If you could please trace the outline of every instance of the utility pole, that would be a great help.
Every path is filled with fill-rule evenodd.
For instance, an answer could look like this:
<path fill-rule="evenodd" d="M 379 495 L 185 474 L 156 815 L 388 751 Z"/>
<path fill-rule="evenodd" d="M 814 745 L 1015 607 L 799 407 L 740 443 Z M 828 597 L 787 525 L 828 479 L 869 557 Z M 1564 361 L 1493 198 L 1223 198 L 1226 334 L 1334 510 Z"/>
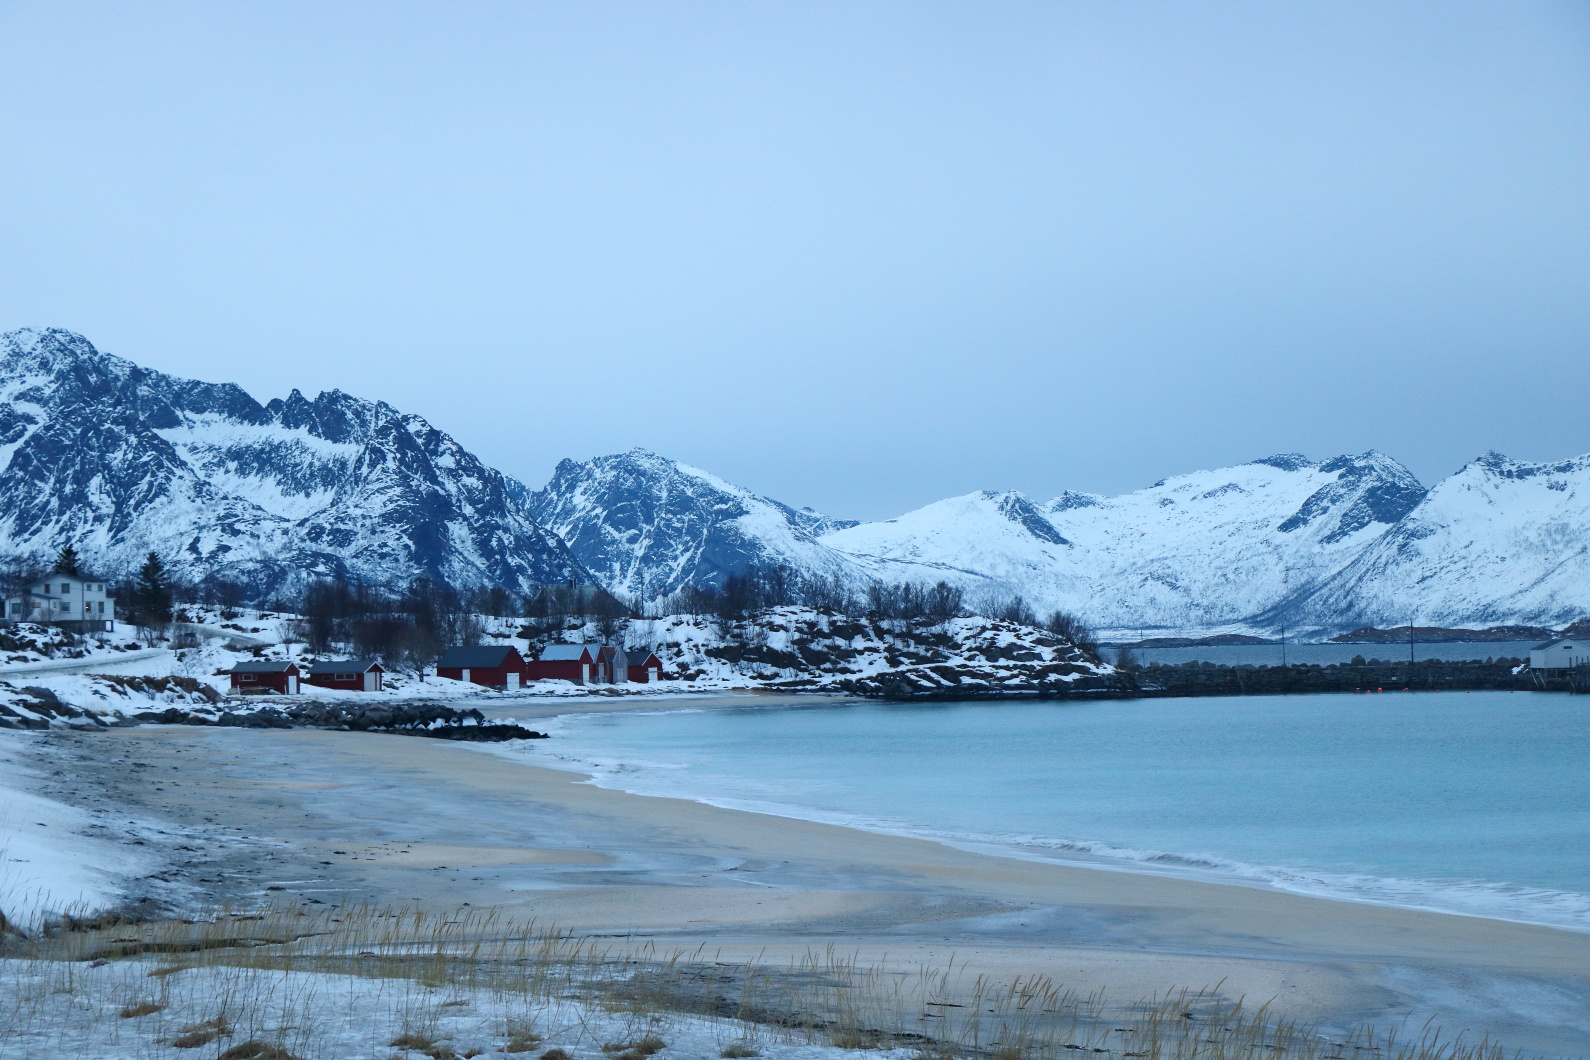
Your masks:
<path fill-rule="evenodd" d="M 1300 569 L 1289 566 L 1283 566 L 1283 597 L 1281 603 L 1284 609 L 1289 591 L 1289 580 L 1290 572 L 1294 569 Z M 1286 628 L 1283 620 L 1280 629 L 1281 655 L 1281 664 L 1284 670 L 1287 666 L 1286 639 Z"/>

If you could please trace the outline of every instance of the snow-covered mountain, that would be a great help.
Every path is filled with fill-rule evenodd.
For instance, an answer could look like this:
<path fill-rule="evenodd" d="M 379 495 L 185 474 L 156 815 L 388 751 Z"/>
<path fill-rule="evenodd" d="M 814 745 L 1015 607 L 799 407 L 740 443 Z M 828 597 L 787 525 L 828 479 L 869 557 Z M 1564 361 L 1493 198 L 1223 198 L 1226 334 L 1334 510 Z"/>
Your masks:
<path fill-rule="evenodd" d="M 992 578 L 1041 609 L 1060 608 L 1077 612 L 1102 627 L 1197 629 L 1239 624 L 1276 605 L 1290 590 L 1336 573 L 1417 505 L 1426 492 L 1406 469 L 1381 453 L 1316 462 L 1291 453 L 1236 467 L 1182 475 L 1113 499 L 1069 492 L 1039 507 L 1017 493 L 978 493 L 942 501 L 886 522 L 867 524 L 823 536 L 822 543 L 846 553 L 956 566 Z"/>
<path fill-rule="evenodd" d="M 1036 610 L 1069 609 L 1104 631 L 1274 631 L 1279 625 L 1337 631 L 1365 624 L 1562 624 L 1590 613 L 1590 457 L 1537 466 L 1488 454 L 1427 492 L 1405 468 L 1377 451 L 1316 462 L 1293 454 L 1176 477 L 1116 498 L 1069 492 L 1041 504 L 1014 492 L 980 492 L 943 500 L 891 520 L 860 525 L 789 506 L 645 450 L 561 463 L 547 486 L 536 492 L 488 467 L 419 417 L 333 390 L 310 400 L 297 391 L 262 405 L 239 388 L 174 378 L 102 353 L 71 332 L 24 330 L 0 339 L 0 552 L 46 557 L 68 541 L 106 574 L 124 574 L 155 549 L 186 578 L 226 577 L 261 595 L 293 590 L 312 577 L 334 575 L 394 588 L 423 573 L 458 587 L 500 585 L 520 591 L 571 578 L 649 602 L 691 583 L 716 583 L 749 565 L 780 565 L 861 588 L 871 581 L 952 582 L 976 605 L 1020 593 Z"/>
<path fill-rule="evenodd" d="M 1347 566 L 1287 600 L 1284 610 L 1315 624 L 1339 624 L 1345 615 L 1362 624 L 1394 625 L 1414 620 L 1423 625 L 1471 626 L 1497 623 L 1563 626 L 1590 613 L 1590 455 L 1545 465 L 1517 462 L 1493 452 L 1472 462 L 1433 488 L 1421 503 L 1391 529 L 1368 544 Z"/>
<path fill-rule="evenodd" d="M 223 577 L 241 582 L 256 594 L 290 591 L 314 576 L 336 575 L 396 587 L 423 573 L 457 587 L 502 585 L 520 589 L 588 574 L 557 538 L 540 527 L 516 498 L 514 484 L 417 416 L 333 390 L 310 400 L 297 391 L 262 406 L 239 387 L 173 378 L 99 351 L 79 334 L 54 329 L 14 331 L 0 340 L 0 550 L 44 557 L 70 541 L 96 569 L 115 576 L 130 571 L 153 549 L 185 578 Z"/>
<path fill-rule="evenodd" d="M 807 509 L 797 510 L 704 472 L 639 448 L 582 462 L 561 460 L 547 486 L 529 497 L 529 512 L 539 523 L 560 536 L 578 560 L 609 590 L 641 599 L 656 599 L 689 584 L 715 584 L 750 565 L 782 565 L 813 575 L 847 574 L 853 565 L 816 541 L 816 535 L 854 524 L 837 521 Z"/>

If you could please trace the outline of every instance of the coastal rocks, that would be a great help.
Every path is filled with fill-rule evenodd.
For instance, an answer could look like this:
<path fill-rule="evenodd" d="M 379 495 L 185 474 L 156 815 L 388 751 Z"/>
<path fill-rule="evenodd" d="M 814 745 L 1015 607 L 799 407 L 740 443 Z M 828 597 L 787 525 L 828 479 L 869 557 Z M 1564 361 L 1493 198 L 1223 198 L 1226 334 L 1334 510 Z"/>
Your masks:
<path fill-rule="evenodd" d="M 989 696 L 1064 696 L 1110 692 L 1119 688 L 1114 669 L 1091 652 L 1048 630 L 978 616 L 960 617 L 938 622 L 921 619 L 886 619 L 842 615 L 801 607 L 776 607 L 725 620 L 682 616 L 630 628 L 630 637 L 645 635 L 668 673 L 686 681 L 729 676 L 780 691 L 818 691 L 891 698 L 973 698 Z"/>
<path fill-rule="evenodd" d="M 351 705 L 316 701 L 288 706 L 268 706 L 246 711 L 185 711 L 174 708 L 132 715 L 131 723 L 178 724 L 249 728 L 307 728 L 384 733 L 473 742 L 495 742 L 517 739 L 544 739 L 547 735 L 515 724 L 488 724 L 479 710 L 460 710 L 436 704 Z"/>

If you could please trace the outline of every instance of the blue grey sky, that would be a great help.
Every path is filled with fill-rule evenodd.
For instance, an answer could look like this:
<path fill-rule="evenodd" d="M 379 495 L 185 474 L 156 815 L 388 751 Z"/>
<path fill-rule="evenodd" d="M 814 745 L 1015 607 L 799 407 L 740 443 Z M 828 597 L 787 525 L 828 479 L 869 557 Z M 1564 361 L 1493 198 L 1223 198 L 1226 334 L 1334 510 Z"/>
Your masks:
<path fill-rule="evenodd" d="M 179 375 L 240 383 L 259 398 L 339 388 L 423 414 L 500 469 L 539 486 L 559 459 L 647 446 L 788 502 L 875 519 L 971 489 L 1128 491 L 1172 474 L 1291 450 L 1322 457 L 1379 447 L 1431 482 L 1487 449 L 1543 460 L 1590 450 L 1590 6 L 1583 2 L 1223 2 L 373 3 L 4 3 L 0 19 L 0 327 L 67 326 L 110 351 Z"/>

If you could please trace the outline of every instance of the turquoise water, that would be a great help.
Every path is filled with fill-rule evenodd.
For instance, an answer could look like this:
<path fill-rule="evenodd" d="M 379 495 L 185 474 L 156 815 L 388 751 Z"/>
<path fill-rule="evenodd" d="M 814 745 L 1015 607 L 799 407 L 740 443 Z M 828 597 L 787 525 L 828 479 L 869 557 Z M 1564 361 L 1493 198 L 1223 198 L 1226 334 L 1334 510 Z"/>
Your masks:
<path fill-rule="evenodd" d="M 1309 893 L 1590 929 L 1590 697 L 1535 693 L 1456 693 L 1164 699 L 1077 704 L 989 703 L 892 705 L 869 702 L 564 716 L 532 756 L 591 772 L 602 786 L 931 838 L 1023 856 L 1209 878 Z"/>

